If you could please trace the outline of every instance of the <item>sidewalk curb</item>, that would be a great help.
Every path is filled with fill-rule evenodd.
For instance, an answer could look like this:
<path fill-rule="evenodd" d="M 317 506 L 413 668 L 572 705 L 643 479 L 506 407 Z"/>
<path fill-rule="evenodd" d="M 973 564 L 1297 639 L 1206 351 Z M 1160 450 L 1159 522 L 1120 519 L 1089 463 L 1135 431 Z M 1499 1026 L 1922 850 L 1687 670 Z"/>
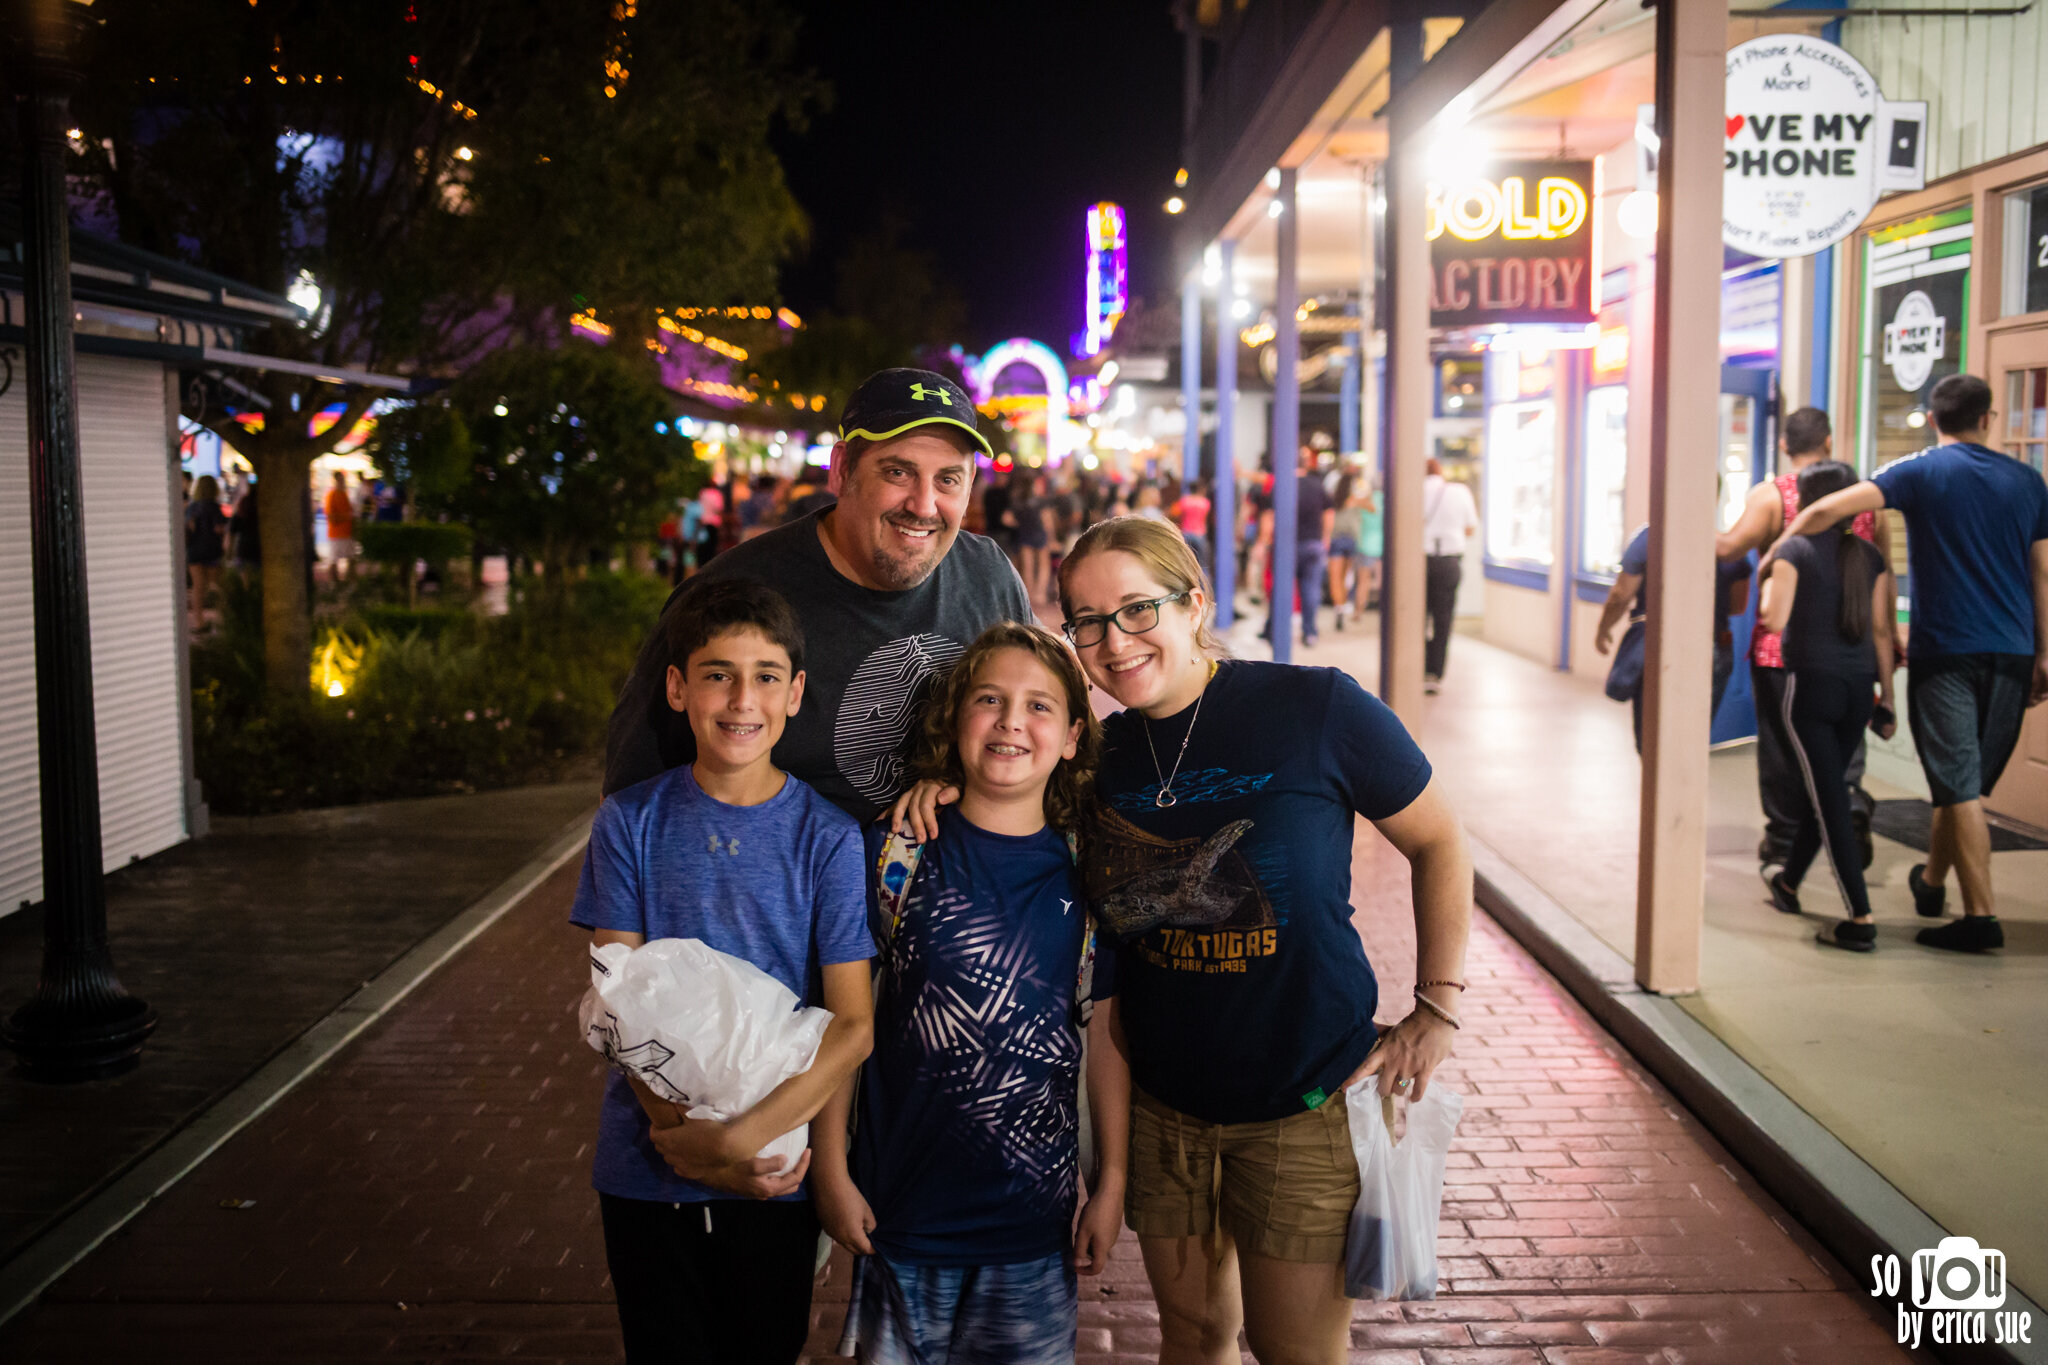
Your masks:
<path fill-rule="evenodd" d="M 241 1082 L 0 1268 L 0 1325 L 30 1305 L 59 1277 L 322 1066 L 582 850 L 595 808 L 568 823 L 512 874 L 397 959 Z"/>
<path fill-rule="evenodd" d="M 1710 1132 L 1841 1262 L 1861 1289 L 1872 1255 L 1896 1254 L 1907 1267 L 1914 1251 L 1934 1245 L 1947 1231 L 1672 999 L 1644 991 L 1635 983 L 1631 964 L 1481 840 L 1468 834 L 1475 867 L 1475 898 L 1480 906 L 1571 993 L 1576 1000 L 1693 1113 Z M 2034 1344 L 1927 1347 L 1936 1358 L 1959 1365 L 2048 1365 L 2048 1316 L 2016 1289 L 2008 1288 L 2004 1308 L 2033 1314 Z M 1871 1306 L 1874 1317 L 1893 1310 Z"/>

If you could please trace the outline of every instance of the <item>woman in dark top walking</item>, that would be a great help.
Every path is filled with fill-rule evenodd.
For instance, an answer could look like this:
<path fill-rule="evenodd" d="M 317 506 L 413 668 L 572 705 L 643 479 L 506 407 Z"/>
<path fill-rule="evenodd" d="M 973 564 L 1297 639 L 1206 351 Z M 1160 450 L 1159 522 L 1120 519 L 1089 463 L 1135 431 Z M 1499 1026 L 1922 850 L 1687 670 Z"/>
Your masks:
<path fill-rule="evenodd" d="M 1862 953 L 1874 950 L 1875 930 L 1852 821 L 1845 772 L 1866 724 L 1885 739 L 1896 730 L 1892 677 L 1894 666 L 1891 631 L 1880 627 L 1894 597 L 1891 576 L 1881 552 L 1840 525 L 1816 534 L 1789 536 L 1774 549 L 1765 568 L 1758 624 L 1765 629 L 1783 631 L 1783 659 L 1788 674 L 1783 701 L 1786 725 L 1805 783 L 1811 808 L 1802 816 L 1787 862 L 1769 883 L 1774 906 L 1783 913 L 1799 914 L 1798 885 L 1818 853 L 1825 847 L 1851 917 L 1818 934 L 1820 943 Z M 1848 465 L 1829 460 L 1809 467 L 1799 475 L 1798 490 L 1802 507 L 1856 483 L 1857 475 Z"/>
<path fill-rule="evenodd" d="M 224 538 L 228 519 L 220 508 L 218 481 L 208 474 L 197 479 L 184 511 L 190 621 L 194 631 L 203 628 L 206 602 L 218 585 L 224 553 Z"/>

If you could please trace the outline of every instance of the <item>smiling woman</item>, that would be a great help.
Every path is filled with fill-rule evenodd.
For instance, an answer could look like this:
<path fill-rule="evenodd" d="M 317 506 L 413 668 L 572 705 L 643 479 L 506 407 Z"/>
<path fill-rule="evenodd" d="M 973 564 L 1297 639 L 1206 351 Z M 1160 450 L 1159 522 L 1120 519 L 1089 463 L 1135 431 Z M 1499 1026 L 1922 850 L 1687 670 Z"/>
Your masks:
<path fill-rule="evenodd" d="M 1082 536 L 1061 567 L 1060 595 L 1069 634 L 1091 681 L 1127 708 L 1108 719 L 1082 867 L 1087 891 L 1119 951 L 1118 1009 L 1134 1088 L 1127 1212 L 1160 1304 L 1166 1357 L 1191 1359 L 1246 1326 L 1259 1359 L 1344 1360 L 1351 1312 L 1340 1273 L 1347 1223 L 1359 1186 L 1341 1091 L 1377 1075 L 1380 1092 L 1420 1098 L 1452 1045 L 1469 922 L 1472 874 L 1459 823 L 1431 784 L 1431 766 L 1394 715 L 1342 672 L 1227 659 L 1209 629 L 1209 587 L 1187 543 L 1165 522 L 1129 516 L 1097 524 Z M 1413 866 L 1419 986 L 1414 1010 L 1384 1035 L 1374 1027 L 1378 983 L 1352 922 L 1348 887 L 1356 816 L 1368 817 Z"/>

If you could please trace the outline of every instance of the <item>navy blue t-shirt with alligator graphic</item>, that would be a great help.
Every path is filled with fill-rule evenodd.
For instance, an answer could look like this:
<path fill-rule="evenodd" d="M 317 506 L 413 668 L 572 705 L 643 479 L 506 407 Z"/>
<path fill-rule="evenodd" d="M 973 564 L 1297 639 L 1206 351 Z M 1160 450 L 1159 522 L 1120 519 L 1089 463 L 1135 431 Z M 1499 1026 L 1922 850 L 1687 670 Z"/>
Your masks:
<path fill-rule="evenodd" d="M 1266 1122 L 1317 1107 L 1361 1064 L 1375 1040 L 1376 979 L 1351 921 L 1350 874 L 1355 818 L 1386 819 L 1409 806 L 1430 782 L 1431 766 L 1394 714 L 1339 670 L 1224 660 L 1205 690 L 1201 706 L 1155 722 L 1130 709 L 1107 720 L 1097 819 L 1083 848 L 1086 885 L 1105 932 L 1121 937 L 1117 990 L 1135 1085 L 1171 1108 L 1210 1123 Z M 1189 743 L 1167 807 L 1157 805 L 1161 768 L 1170 768 L 1185 735 Z"/>
<path fill-rule="evenodd" d="M 877 941 L 885 967 L 876 1004 L 875 1049 L 864 1066 L 850 1169 L 877 1220 L 871 1241 L 891 1261 L 918 1266 L 1010 1265 L 1067 1252 L 1076 1198 L 1081 1041 L 1075 1000 L 1088 910 L 1065 836 L 1049 828 L 1028 836 L 993 834 L 948 807 L 941 815 L 939 836 L 925 845 L 893 941 L 878 924 Z M 1092 998 L 1102 1000 L 1115 991 L 1115 950 L 1103 946 L 1095 956 Z M 885 832 L 871 824 L 865 837 L 872 868 Z M 870 876 L 870 915 L 880 919 Z"/>

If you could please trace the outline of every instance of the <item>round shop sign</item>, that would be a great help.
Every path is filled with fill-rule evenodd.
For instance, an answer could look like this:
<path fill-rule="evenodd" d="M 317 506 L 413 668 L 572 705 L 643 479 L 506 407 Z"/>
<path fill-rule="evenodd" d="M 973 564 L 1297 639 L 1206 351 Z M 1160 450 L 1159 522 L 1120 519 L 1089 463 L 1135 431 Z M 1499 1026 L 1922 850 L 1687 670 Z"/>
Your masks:
<path fill-rule="evenodd" d="M 1928 294 L 1917 289 L 1905 294 L 1892 319 L 1883 329 L 1883 361 L 1891 370 L 1900 389 L 1908 393 L 1916 393 L 1928 382 L 1935 362 L 1945 356 L 1945 318 L 1939 314 Z"/>
<path fill-rule="evenodd" d="M 1774 35 L 1748 40 L 1727 53 L 1724 158 L 1724 243 L 1754 257 L 1779 258 L 1813 255 L 1844 239 L 1863 222 L 1878 198 L 1881 97 L 1877 83 L 1859 61 L 1837 45 L 1801 35 Z"/>

